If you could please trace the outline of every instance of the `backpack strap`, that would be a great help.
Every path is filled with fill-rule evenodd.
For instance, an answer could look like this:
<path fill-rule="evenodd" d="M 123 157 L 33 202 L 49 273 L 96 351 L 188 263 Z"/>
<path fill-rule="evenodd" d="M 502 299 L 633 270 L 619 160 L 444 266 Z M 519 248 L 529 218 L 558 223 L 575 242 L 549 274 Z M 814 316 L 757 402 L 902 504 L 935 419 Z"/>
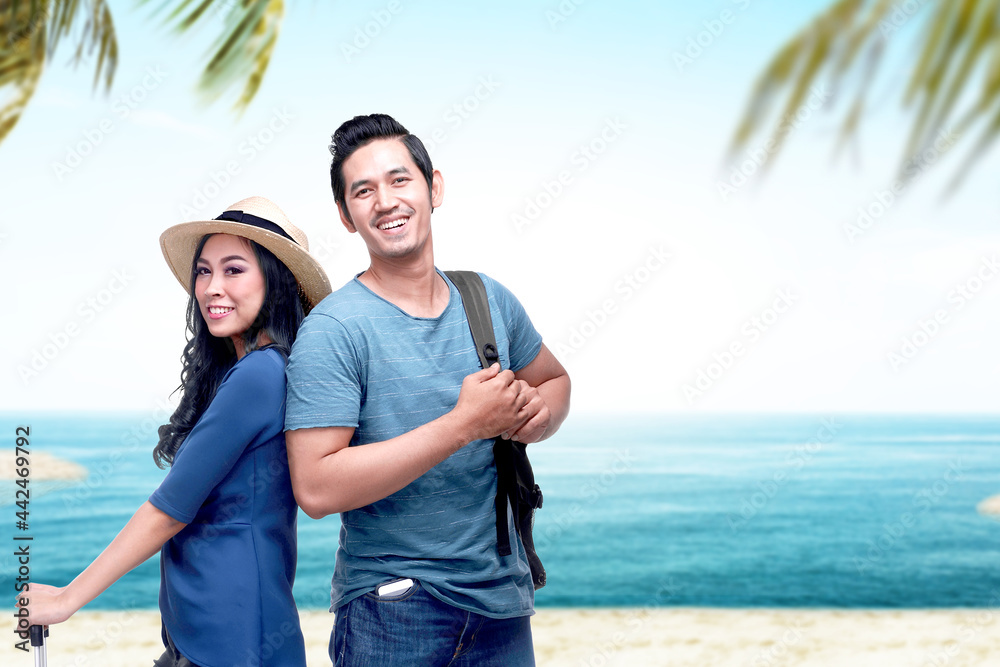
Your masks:
<path fill-rule="evenodd" d="M 470 271 L 446 271 L 445 273 L 457 287 L 461 295 L 467 318 L 480 361 L 484 369 L 498 362 L 499 357 L 496 345 L 487 295 L 484 285 L 478 273 Z"/>
<path fill-rule="evenodd" d="M 484 370 L 499 360 L 489 307 L 488 296 L 481 278 L 478 273 L 470 271 L 446 271 L 445 273 L 459 290 L 478 356 Z M 493 449 L 498 478 L 495 502 L 498 549 L 501 556 L 511 555 L 511 550 L 507 516 L 508 499 L 515 508 L 517 501 L 516 477 L 508 443 L 500 438 L 495 438 Z"/>

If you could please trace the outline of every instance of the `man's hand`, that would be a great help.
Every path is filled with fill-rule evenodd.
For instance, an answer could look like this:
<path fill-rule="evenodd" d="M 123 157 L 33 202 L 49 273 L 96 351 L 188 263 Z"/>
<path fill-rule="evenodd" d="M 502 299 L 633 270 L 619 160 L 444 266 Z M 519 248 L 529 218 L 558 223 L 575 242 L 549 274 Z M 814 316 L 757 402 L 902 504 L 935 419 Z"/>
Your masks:
<path fill-rule="evenodd" d="M 519 422 L 499 435 L 503 438 L 527 444 L 539 441 L 545 433 L 549 426 L 551 418 L 551 412 L 538 390 L 523 380 L 515 380 L 520 386 L 520 395 L 526 397 L 527 401 L 524 406 L 519 412 Z"/>
<path fill-rule="evenodd" d="M 519 425 L 523 420 L 522 409 L 529 400 L 529 396 L 522 392 L 522 382 L 515 380 L 514 374 L 509 370 L 500 370 L 499 364 L 493 364 L 488 368 L 469 375 L 464 378 L 456 406 L 453 411 L 469 428 L 467 433 L 468 441 L 493 438 Z"/>
<path fill-rule="evenodd" d="M 511 430 L 506 431 L 508 437 L 524 443 L 538 442 L 546 439 L 556 432 L 568 414 L 570 394 L 570 381 L 567 372 L 543 343 L 535 359 L 526 366 L 515 373 L 516 380 L 527 385 L 528 389 L 522 388 L 521 392 L 528 399 L 522 415 L 524 421 Z"/>

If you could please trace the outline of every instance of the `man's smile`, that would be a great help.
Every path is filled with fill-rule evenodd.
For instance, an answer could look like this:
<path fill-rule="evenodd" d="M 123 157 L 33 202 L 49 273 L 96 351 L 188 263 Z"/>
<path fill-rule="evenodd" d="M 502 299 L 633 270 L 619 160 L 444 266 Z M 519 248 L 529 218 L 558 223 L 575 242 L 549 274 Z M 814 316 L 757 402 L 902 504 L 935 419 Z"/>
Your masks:
<path fill-rule="evenodd" d="M 386 220 L 384 220 L 376 225 L 378 229 L 384 231 L 397 228 L 402 226 L 408 222 L 410 216 L 402 216 Z"/>

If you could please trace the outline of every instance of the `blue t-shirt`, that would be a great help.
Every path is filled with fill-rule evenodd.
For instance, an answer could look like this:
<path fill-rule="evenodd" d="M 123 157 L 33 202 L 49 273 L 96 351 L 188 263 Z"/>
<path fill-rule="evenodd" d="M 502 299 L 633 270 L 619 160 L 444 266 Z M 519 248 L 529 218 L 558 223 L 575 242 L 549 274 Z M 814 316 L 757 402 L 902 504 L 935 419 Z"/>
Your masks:
<path fill-rule="evenodd" d="M 464 377 L 481 369 L 459 292 L 447 277 L 451 299 L 440 317 L 415 318 L 371 291 L 355 278 L 315 307 L 300 327 L 287 370 L 286 430 L 337 426 L 354 428 L 351 447 L 382 441 L 404 434 L 449 412 L 456 404 Z M 368 506 L 342 513 L 340 540 L 332 586 L 333 610 L 395 576 L 417 579 L 431 594 L 457 607 L 500 619 L 532 614 L 534 590 L 524 552 L 511 523 L 512 555 L 500 558 L 497 547 L 494 504 L 497 480 L 491 440 L 477 440 L 466 446 L 399 491 Z M 541 339 L 518 300 L 500 284 L 484 276 L 501 365 L 516 371 L 530 363 L 541 349 Z"/>
<path fill-rule="evenodd" d="M 285 390 L 285 358 L 272 348 L 248 353 L 227 373 L 213 400 L 179 448 L 169 472 L 149 500 L 156 507 L 177 520 L 189 524 L 162 547 L 160 605 L 163 623 L 181 654 L 202 667 L 228 667 L 238 665 L 266 665 L 272 667 L 305 667 L 304 644 L 292 591 L 296 561 L 296 506 L 291 487 L 283 429 Z"/>

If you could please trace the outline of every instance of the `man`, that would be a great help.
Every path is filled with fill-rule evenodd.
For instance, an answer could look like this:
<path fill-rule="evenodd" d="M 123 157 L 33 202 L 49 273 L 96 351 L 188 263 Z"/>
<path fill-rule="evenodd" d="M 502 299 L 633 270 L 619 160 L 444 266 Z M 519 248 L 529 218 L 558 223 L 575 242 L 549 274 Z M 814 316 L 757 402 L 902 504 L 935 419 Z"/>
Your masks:
<path fill-rule="evenodd" d="M 481 370 L 458 291 L 434 265 L 430 213 L 442 203 L 444 186 L 421 141 L 388 115 L 370 115 L 346 122 L 333 134 L 331 176 L 334 195 L 344 227 L 363 238 L 370 256 L 370 267 L 314 308 L 301 328 L 287 370 L 286 440 L 296 501 L 313 519 L 341 512 L 342 527 L 332 588 L 332 609 L 338 612 L 329 646 L 335 666 L 490 665 L 509 667 L 535 664 L 528 618 L 533 612 L 533 586 L 524 552 L 511 523 L 512 555 L 498 555 L 494 503 L 497 478 L 490 439 L 498 435 L 529 444 L 555 433 L 569 409 L 570 382 L 565 370 L 544 345 L 518 301 L 503 286 L 485 277 L 503 372 L 497 365 Z"/>

